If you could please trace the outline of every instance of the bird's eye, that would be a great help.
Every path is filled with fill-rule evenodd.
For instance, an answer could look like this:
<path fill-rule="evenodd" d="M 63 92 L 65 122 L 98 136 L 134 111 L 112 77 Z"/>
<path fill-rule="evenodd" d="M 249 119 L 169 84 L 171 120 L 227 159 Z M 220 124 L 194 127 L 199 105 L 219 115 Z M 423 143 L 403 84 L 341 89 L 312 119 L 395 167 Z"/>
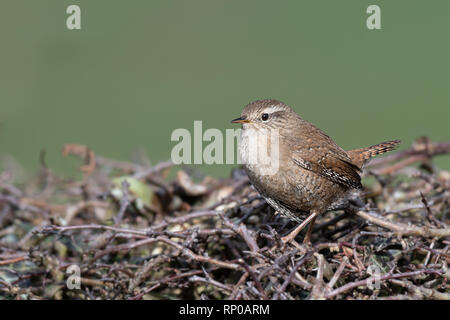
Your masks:
<path fill-rule="evenodd" d="M 265 113 L 263 113 L 261 118 L 263 121 L 267 121 L 269 118 L 269 114 Z"/>

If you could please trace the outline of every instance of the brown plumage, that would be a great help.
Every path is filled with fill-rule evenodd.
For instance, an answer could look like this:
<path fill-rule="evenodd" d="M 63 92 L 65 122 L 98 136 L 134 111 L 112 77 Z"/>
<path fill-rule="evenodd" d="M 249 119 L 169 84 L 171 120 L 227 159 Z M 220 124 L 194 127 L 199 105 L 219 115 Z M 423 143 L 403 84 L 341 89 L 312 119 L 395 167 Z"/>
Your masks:
<path fill-rule="evenodd" d="M 307 239 L 312 229 L 312 225 L 316 216 L 327 211 L 344 208 L 348 205 L 356 190 L 361 189 L 361 170 L 368 159 L 374 156 L 394 149 L 399 144 L 398 140 L 382 143 L 365 148 L 346 151 L 341 148 L 324 132 L 295 113 L 291 107 L 277 100 L 268 99 L 253 102 L 247 105 L 242 112 L 241 117 L 231 122 L 243 124 L 240 151 L 244 166 L 251 182 L 258 191 L 265 197 L 267 201 L 276 211 L 302 224 L 298 228 L 311 221 L 310 229 L 307 235 Z M 261 155 L 262 150 L 272 150 L 266 145 L 275 134 L 278 138 L 278 153 L 273 152 L 277 158 L 272 158 L 269 164 L 278 163 L 276 170 L 267 174 L 267 164 L 255 163 L 248 160 Z M 290 234 L 285 240 L 290 242 L 300 230 L 295 230 L 295 235 Z M 252 140 L 256 135 L 263 139 Z"/>
<path fill-rule="evenodd" d="M 377 155 L 394 150 L 400 142 L 400 140 L 394 140 L 392 141 L 384 142 L 364 148 L 351 150 L 347 151 L 347 153 L 353 163 L 359 167 L 361 167 L 371 158 Z"/>

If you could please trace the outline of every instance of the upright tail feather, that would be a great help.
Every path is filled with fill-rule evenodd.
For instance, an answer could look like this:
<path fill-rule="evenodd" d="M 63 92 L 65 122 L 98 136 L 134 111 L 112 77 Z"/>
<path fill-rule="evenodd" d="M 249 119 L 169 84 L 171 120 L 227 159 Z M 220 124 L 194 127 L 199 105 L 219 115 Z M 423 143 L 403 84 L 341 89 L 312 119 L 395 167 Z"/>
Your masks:
<path fill-rule="evenodd" d="M 384 142 L 364 148 L 351 150 L 347 151 L 347 153 L 351 160 L 353 164 L 354 164 L 361 168 L 369 159 L 377 155 L 394 150 L 400 142 L 400 140 L 394 140 L 392 141 Z"/>

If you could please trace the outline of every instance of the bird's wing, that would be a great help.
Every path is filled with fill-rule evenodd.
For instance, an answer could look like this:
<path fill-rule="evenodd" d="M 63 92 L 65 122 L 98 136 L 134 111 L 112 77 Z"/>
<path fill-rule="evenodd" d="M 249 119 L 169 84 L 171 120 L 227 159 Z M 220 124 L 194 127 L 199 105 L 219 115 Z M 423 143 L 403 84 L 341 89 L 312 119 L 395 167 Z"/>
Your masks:
<path fill-rule="evenodd" d="M 310 127 L 307 134 L 303 133 L 301 143 L 293 144 L 299 147 L 292 149 L 292 160 L 296 164 L 304 169 L 311 171 L 333 182 L 349 188 L 362 189 L 359 167 L 352 163 L 346 152 L 333 142 L 331 138 L 318 128 L 314 127 Z M 320 135 L 320 139 L 317 139 L 318 135 Z"/>

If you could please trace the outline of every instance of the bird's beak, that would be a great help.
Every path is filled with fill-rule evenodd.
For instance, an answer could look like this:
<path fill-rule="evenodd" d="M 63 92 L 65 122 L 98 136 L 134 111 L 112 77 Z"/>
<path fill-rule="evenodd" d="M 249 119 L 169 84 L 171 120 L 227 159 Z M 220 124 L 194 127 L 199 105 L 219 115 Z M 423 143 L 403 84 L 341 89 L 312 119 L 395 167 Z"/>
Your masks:
<path fill-rule="evenodd" d="M 250 123 L 251 121 L 244 118 L 246 117 L 240 117 L 238 118 L 237 118 L 231 121 L 231 123 Z"/>

